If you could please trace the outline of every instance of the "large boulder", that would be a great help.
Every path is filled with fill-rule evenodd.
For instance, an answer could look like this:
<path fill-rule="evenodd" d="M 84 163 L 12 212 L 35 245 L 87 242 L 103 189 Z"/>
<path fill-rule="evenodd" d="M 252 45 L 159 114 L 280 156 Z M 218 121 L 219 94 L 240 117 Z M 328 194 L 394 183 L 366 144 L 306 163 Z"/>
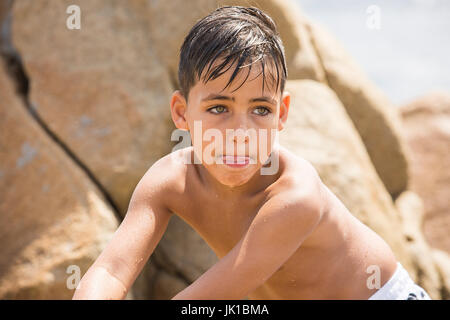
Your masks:
<path fill-rule="evenodd" d="M 9 31 L 10 23 L 10 14 L 12 2 L 11 0 L 2 0 L 4 1 L 0 1 L 0 55 L 4 55 L 10 48 L 8 45 L 10 34 L 10 29 Z"/>
<path fill-rule="evenodd" d="M 395 205 L 399 212 L 402 220 L 403 232 L 407 243 L 407 247 L 413 263 L 417 283 L 423 287 L 433 299 L 441 298 L 441 294 L 442 280 L 430 247 L 423 234 L 423 222 L 424 208 L 422 200 L 417 194 L 409 190 L 402 193 L 395 201 Z"/>
<path fill-rule="evenodd" d="M 155 54 L 155 47 L 147 34 L 147 21 L 142 18 L 139 9 L 124 1 L 83 0 L 43 1 L 16 0 L 13 6 L 12 37 L 14 45 L 20 54 L 30 82 L 29 99 L 36 111 L 52 132 L 74 153 L 105 189 L 122 215 L 126 212 L 132 191 L 147 169 L 158 159 L 171 151 L 172 144 L 170 138 L 174 126 L 170 117 L 169 98 L 173 90 L 166 67 Z M 68 29 L 65 22 L 70 16 L 65 10 L 75 3 L 81 10 L 81 29 Z M 143 1 L 133 1 L 137 5 Z"/>
<path fill-rule="evenodd" d="M 437 268 L 442 281 L 441 292 L 442 299 L 450 300 L 450 256 L 447 252 L 437 249 L 432 249 L 432 254 Z"/>
<path fill-rule="evenodd" d="M 85 173 L 43 130 L 27 110 L 21 98 L 16 93 L 13 85 L 0 60 L 0 160 L 0 251 L 0 299 L 70 299 L 75 291 L 66 285 L 75 283 L 77 270 L 83 275 L 104 248 L 118 226 L 118 222 L 112 209 L 105 200 L 102 194 Z"/>
<path fill-rule="evenodd" d="M 410 163 L 411 189 L 423 199 L 425 212 L 424 223 L 424 233 L 431 246 L 445 251 L 450 254 L 450 175 L 450 94 L 443 92 L 432 92 L 400 107 L 399 111 L 402 118 L 403 129 L 409 146 L 412 151 L 409 158 Z"/>
<path fill-rule="evenodd" d="M 363 71 L 341 45 L 324 27 L 317 23 L 305 21 L 306 25 L 323 66 L 327 81 L 327 85 L 334 91 L 344 106 L 360 136 L 365 146 L 376 171 L 388 192 L 394 199 L 408 187 L 408 168 L 407 155 L 409 151 L 402 135 L 400 119 L 395 111 L 395 107 L 389 100 L 384 93 L 371 82 Z"/>
<path fill-rule="evenodd" d="M 4 0 L 0 2 L 0 26 L 2 25 L 9 13 L 11 5 L 11 0 Z"/>

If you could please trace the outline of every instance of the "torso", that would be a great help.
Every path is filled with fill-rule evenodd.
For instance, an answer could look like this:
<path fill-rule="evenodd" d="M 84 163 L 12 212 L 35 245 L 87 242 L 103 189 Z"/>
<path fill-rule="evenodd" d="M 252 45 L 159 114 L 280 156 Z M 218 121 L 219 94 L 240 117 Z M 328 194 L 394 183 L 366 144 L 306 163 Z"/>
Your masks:
<path fill-rule="evenodd" d="M 324 186 L 327 204 L 321 220 L 316 228 L 289 259 L 262 285 L 247 295 L 252 299 L 367 299 L 377 290 L 368 288 L 367 280 L 371 274 L 366 271 L 369 266 L 374 265 L 378 266 L 381 272 L 381 286 L 395 273 L 396 260 L 391 250 L 382 238 L 354 217 L 337 198 Z M 242 237 L 260 208 L 268 198 L 269 192 L 263 190 L 250 198 L 223 201 L 207 188 L 203 188 L 194 164 L 188 164 L 181 170 L 183 177 L 179 179 L 179 192 L 171 197 L 170 209 L 197 231 L 219 258 L 227 254 Z M 270 188 L 271 194 L 283 185 L 283 180 L 297 175 L 300 181 L 306 177 L 313 176 L 308 173 L 309 167 L 304 165 L 305 161 L 281 147 L 280 152 L 280 166 L 283 170 L 279 178 Z M 192 152 L 192 148 L 187 148 L 176 152 Z"/>

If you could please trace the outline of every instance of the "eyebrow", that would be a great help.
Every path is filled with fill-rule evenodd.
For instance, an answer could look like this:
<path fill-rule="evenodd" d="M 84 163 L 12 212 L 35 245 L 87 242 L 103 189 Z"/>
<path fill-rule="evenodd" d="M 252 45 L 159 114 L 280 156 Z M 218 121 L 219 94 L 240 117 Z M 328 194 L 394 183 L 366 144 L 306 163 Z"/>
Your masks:
<path fill-rule="evenodd" d="M 235 99 L 236 98 L 223 95 L 215 94 L 216 93 L 212 93 L 203 99 L 202 100 L 202 101 L 213 100 L 230 100 L 234 102 L 235 102 Z M 260 96 L 262 97 L 253 98 L 248 101 L 251 102 L 267 102 L 272 104 L 276 104 L 276 102 L 275 100 L 265 96 Z"/>

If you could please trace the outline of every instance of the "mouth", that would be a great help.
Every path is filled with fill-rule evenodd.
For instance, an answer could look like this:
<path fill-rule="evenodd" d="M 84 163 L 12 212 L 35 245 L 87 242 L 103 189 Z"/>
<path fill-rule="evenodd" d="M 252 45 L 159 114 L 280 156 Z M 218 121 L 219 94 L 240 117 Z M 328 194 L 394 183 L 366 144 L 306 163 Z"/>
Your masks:
<path fill-rule="evenodd" d="M 230 167 L 237 168 L 242 168 L 247 166 L 250 162 L 250 157 L 248 156 L 235 156 L 223 155 L 222 157 L 223 163 Z"/>

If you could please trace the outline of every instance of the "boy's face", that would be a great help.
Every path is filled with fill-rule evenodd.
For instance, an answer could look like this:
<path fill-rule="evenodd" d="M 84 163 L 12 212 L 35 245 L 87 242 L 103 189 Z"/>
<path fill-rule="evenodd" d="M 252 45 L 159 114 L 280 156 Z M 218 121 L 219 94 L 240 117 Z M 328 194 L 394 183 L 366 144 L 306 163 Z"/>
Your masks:
<path fill-rule="evenodd" d="M 263 77 L 259 63 L 254 63 L 246 81 L 242 84 L 248 73 L 248 67 L 241 69 L 231 84 L 223 91 L 234 70 L 234 65 L 217 78 L 206 83 L 199 81 L 190 89 L 187 106 L 186 101 L 179 91 L 174 92 L 171 103 L 172 117 L 177 128 L 189 130 L 195 154 L 212 176 L 224 185 L 231 187 L 244 184 L 259 170 L 269 157 L 277 131 L 282 130 L 287 118 L 290 99 L 289 93 L 285 91 L 282 95 L 277 91 L 269 73 L 276 76 L 276 71 L 266 64 L 265 69 L 266 78 L 264 85 L 264 91 L 262 91 Z M 241 85 L 240 89 L 231 92 Z"/>

